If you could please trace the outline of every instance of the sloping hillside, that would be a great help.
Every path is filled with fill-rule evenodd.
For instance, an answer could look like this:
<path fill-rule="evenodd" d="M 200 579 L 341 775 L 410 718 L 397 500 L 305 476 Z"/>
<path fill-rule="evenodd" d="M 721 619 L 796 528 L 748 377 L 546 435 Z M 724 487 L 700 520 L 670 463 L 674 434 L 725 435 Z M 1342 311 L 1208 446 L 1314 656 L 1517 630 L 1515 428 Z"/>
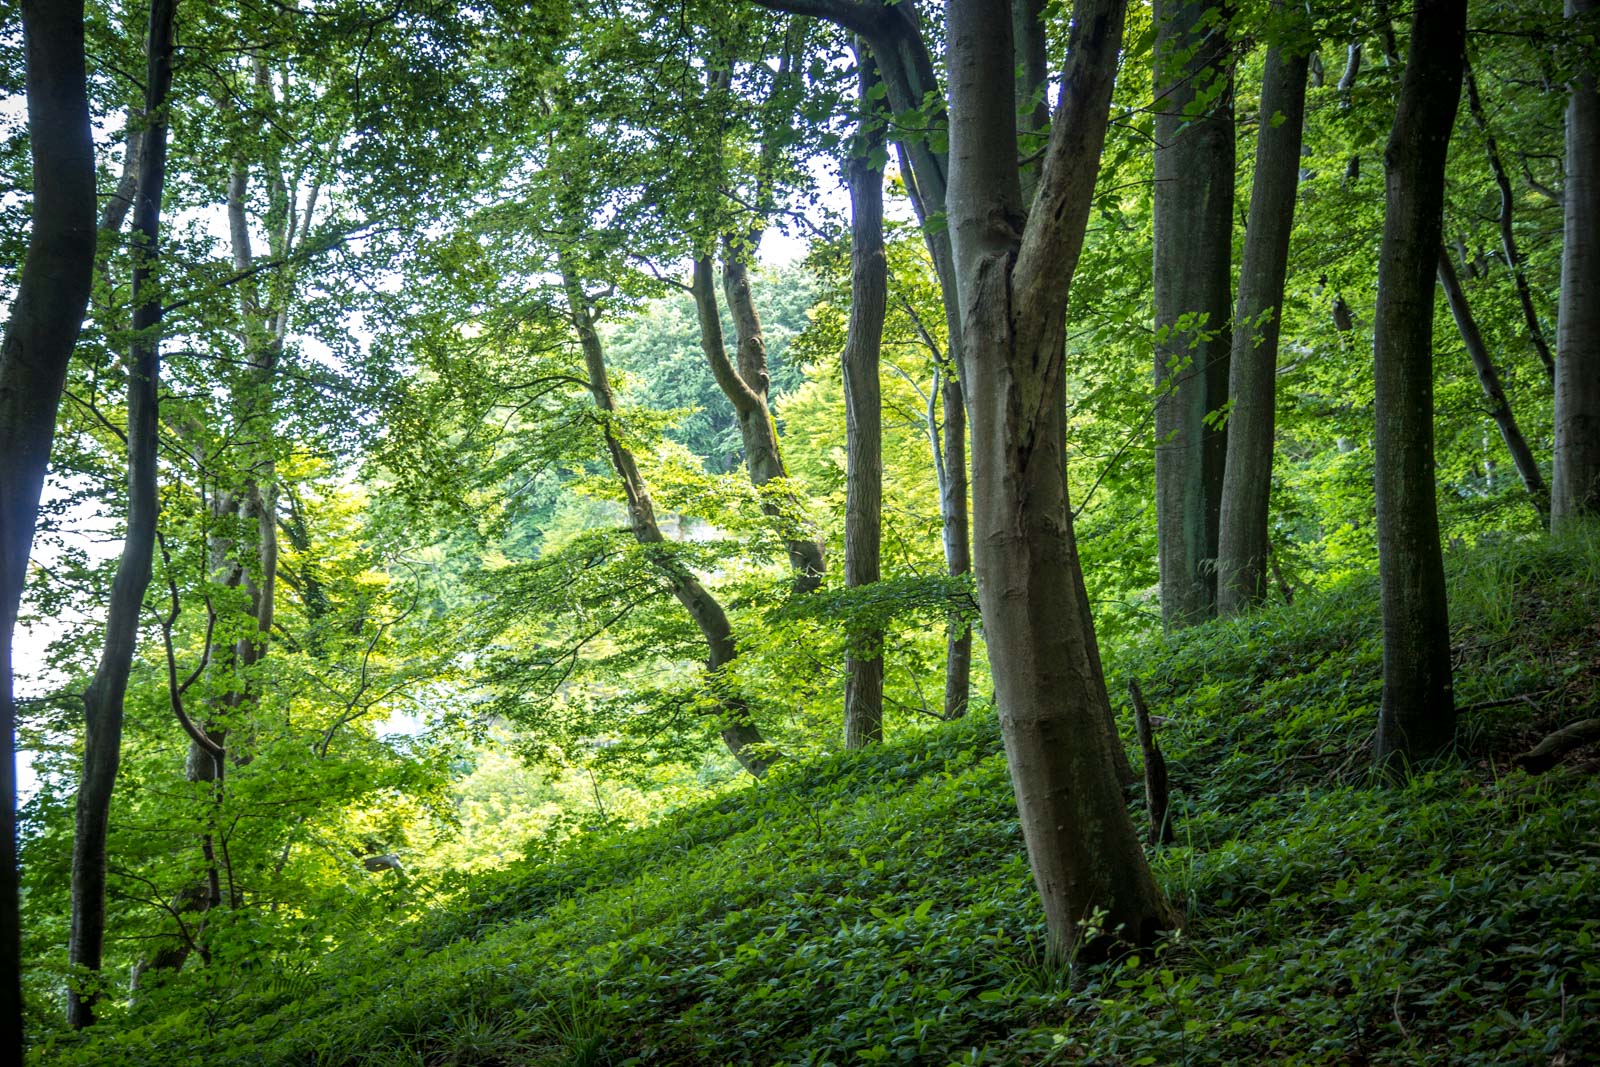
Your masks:
<path fill-rule="evenodd" d="M 1577 1064 L 1600 1059 L 1600 785 L 1592 747 L 1536 777 L 1510 767 L 1509 758 L 1554 728 L 1591 714 L 1600 689 L 1600 554 L 1592 538 L 1485 548 L 1453 561 L 1456 666 L 1468 751 L 1400 789 L 1374 786 L 1366 771 L 1380 677 L 1374 587 L 1365 580 L 1242 620 L 1110 652 L 1114 694 L 1134 668 L 1155 711 L 1172 770 L 1177 843 L 1156 853 L 1157 876 L 1188 917 L 1188 930 L 1158 953 L 1070 977 L 1048 963 L 994 722 L 970 719 L 912 743 L 787 768 L 717 804 L 673 815 L 650 829 L 583 843 L 501 875 L 471 903 L 387 943 L 337 950 L 304 974 L 266 974 L 224 1000 L 200 987 L 148 1002 L 145 1019 L 43 1051 L 55 1063 L 398 1065 L 1208 1063 Z"/>

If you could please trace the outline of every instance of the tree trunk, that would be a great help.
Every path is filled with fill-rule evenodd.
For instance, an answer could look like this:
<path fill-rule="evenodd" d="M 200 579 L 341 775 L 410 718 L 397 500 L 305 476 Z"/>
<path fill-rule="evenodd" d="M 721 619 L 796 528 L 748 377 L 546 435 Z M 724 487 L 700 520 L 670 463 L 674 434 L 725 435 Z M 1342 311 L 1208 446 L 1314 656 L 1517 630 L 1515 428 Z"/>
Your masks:
<path fill-rule="evenodd" d="M 119 762 L 126 690 L 139 630 L 143 599 L 151 574 L 159 507 L 157 480 L 159 351 L 162 313 L 158 279 L 160 214 L 167 152 L 167 107 L 172 74 L 172 37 L 175 0 L 152 0 L 148 22 L 145 109 L 149 124 L 142 142 L 133 214 L 132 346 L 128 387 L 128 525 L 108 604 L 106 629 L 99 666 L 84 696 L 85 740 L 83 771 L 77 798 L 72 866 L 70 964 L 98 975 L 101 966 L 105 932 L 106 852 L 111 800 Z M 94 986 L 68 992 L 68 1024 L 77 1029 L 92 1024 L 99 990 Z"/>
<path fill-rule="evenodd" d="M 1513 219 L 1515 194 L 1499 150 L 1498 142 L 1489 126 L 1476 81 L 1470 65 L 1463 64 L 1469 110 L 1485 141 L 1486 152 L 1500 196 L 1499 226 L 1502 248 L 1513 277 L 1529 339 L 1540 359 L 1550 380 L 1554 382 L 1555 366 L 1543 328 L 1533 303 L 1531 289 L 1516 240 Z"/>
<path fill-rule="evenodd" d="M 86 88 L 82 0 L 23 0 L 21 7 L 25 49 L 28 122 L 33 170 L 32 226 L 22 272 L 0 350 L 0 484 L 0 984 L 0 1053 L 18 1063 L 23 1059 L 23 1006 L 21 988 L 21 938 L 16 838 L 16 714 L 13 645 L 37 517 L 67 367 L 82 324 L 92 284 L 96 245 L 95 162 Z"/>
<path fill-rule="evenodd" d="M 1150 873 L 1117 780 L 1102 694 L 1095 687 L 1090 650 L 1095 638 L 1078 606 L 1072 524 L 1062 472 L 1064 409 L 1060 400 L 1067 293 L 1081 248 L 1103 142 L 1124 14 L 1124 0 L 1084 0 L 1076 5 L 1063 89 L 1030 221 L 1024 226 L 1016 147 L 1010 21 L 1005 0 L 948 0 L 947 23 L 951 145 L 950 224 L 960 281 L 962 333 L 973 440 L 973 482 L 978 586 L 1008 760 L 1035 883 L 1044 906 L 1053 955 L 1092 960 L 1109 950 L 1113 938 L 1145 944 L 1176 921 Z M 1085 918 L 1098 914 L 1104 919 L 1086 929 Z"/>
<path fill-rule="evenodd" d="M 1596 59 L 1592 53 L 1579 57 L 1582 65 L 1572 78 L 1566 117 L 1566 159 L 1563 198 L 1564 226 L 1555 383 L 1555 434 L 1551 520 L 1554 529 L 1582 516 L 1600 515 L 1600 90 L 1597 86 Z M 1565 11 L 1569 23 L 1594 16 L 1600 0 L 1566 0 Z"/>
<path fill-rule="evenodd" d="M 161 507 L 157 492 L 158 385 L 162 368 L 162 304 L 157 276 L 162 222 L 162 188 L 166 180 L 166 111 L 173 78 L 173 15 L 177 0 L 151 0 L 143 112 L 150 118 L 139 155 L 139 179 L 133 202 L 133 344 L 128 371 L 128 527 L 106 611 L 106 635 L 98 667 L 83 696 L 83 776 L 78 783 L 77 818 L 72 842 L 72 931 L 66 954 L 70 965 L 98 975 L 106 941 L 106 838 L 110 828 L 110 803 L 122 754 L 123 699 L 126 695 L 155 545 L 155 524 Z M 86 989 L 67 992 L 67 1023 L 78 1030 L 94 1021 L 94 1005 L 100 990 L 93 983 Z"/>
<path fill-rule="evenodd" d="M 1453 743 L 1454 723 L 1448 614 L 1437 514 L 1434 463 L 1432 337 L 1434 280 L 1442 234 L 1445 158 L 1460 95 L 1466 0 L 1418 0 L 1394 123 L 1386 150 L 1386 205 L 1374 322 L 1375 378 L 1375 476 L 1384 652 L 1384 684 L 1375 756 L 1390 773 L 1403 773 L 1410 762 L 1439 753 Z"/>
<path fill-rule="evenodd" d="M 691 286 L 700 328 L 702 349 L 718 384 L 734 408 L 741 435 L 749 478 L 758 489 L 777 479 L 787 478 L 774 422 L 768 406 L 768 374 L 765 345 L 760 322 L 751 294 L 745 257 L 749 251 L 727 242 L 723 259 L 724 291 L 735 323 L 738 358 L 737 367 L 727 355 L 716 297 L 712 257 L 708 254 L 694 259 Z M 784 535 L 794 575 L 793 589 L 799 594 L 818 588 L 826 566 L 821 542 L 795 532 L 805 526 L 799 499 L 787 490 L 780 499 L 764 496 L 763 509 L 785 527 Z"/>
<path fill-rule="evenodd" d="M 887 271 L 883 232 L 883 134 L 870 94 L 879 80 L 866 48 L 857 48 L 860 92 L 861 130 L 846 168 L 851 204 L 851 301 L 843 362 L 847 436 L 847 488 L 845 541 L 845 581 L 847 588 L 858 588 L 879 581 L 882 501 L 882 461 L 880 363 L 887 294 Z M 844 733 L 847 750 L 883 741 L 883 630 L 852 630 L 847 635 L 845 666 Z"/>
<path fill-rule="evenodd" d="M 1207 423 L 1207 417 L 1225 403 L 1228 389 L 1229 317 L 1232 298 L 1231 259 L 1235 155 L 1226 6 L 1214 0 L 1156 0 L 1154 254 L 1157 524 L 1162 616 L 1168 629 L 1203 621 L 1215 614 L 1217 540 L 1226 445 L 1224 431 Z M 1185 115 L 1190 107 L 1203 108 L 1198 117 Z"/>
<path fill-rule="evenodd" d="M 951 477 L 940 486 L 947 572 L 954 578 L 971 572 L 966 453 L 966 417 L 954 259 L 945 218 L 949 155 L 938 148 L 938 138 L 917 133 L 895 139 L 908 192 L 936 272 L 946 319 L 949 356 L 955 372 L 946 374 L 943 385 L 944 429 L 944 460 Z M 948 127 L 943 92 L 921 28 L 916 4 L 907 0 L 865 5 L 843 0 L 752 0 L 760 6 L 803 16 L 823 18 L 861 36 L 868 44 L 885 85 L 888 103 L 895 114 L 920 113 L 922 128 L 934 132 Z M 966 620 L 953 611 L 948 623 L 944 713 L 947 720 L 963 717 L 968 707 L 973 635 Z M 1033 12 L 1014 7 L 1013 11 L 1038 20 L 1037 3 Z M 1019 6 L 1034 0 L 1015 0 Z"/>
<path fill-rule="evenodd" d="M 1439 251 L 1437 273 L 1448 304 L 1489 406 L 1489 411 L 1511 456 L 1519 476 L 1543 524 L 1549 521 L 1550 496 L 1537 462 L 1519 427 L 1449 256 L 1441 246 Z"/>
<path fill-rule="evenodd" d="M 971 572 L 971 554 L 969 536 L 965 402 L 958 374 L 953 366 L 945 374 L 940 384 L 941 400 L 944 416 L 942 428 L 942 460 L 946 474 L 940 485 L 941 528 L 947 575 L 958 578 Z M 964 613 L 952 611 L 946 622 L 946 667 L 943 714 L 946 721 L 963 718 L 968 711 L 972 657 L 972 628 Z M 957 306 L 952 293 L 951 306 Z"/>
<path fill-rule="evenodd" d="M 657 521 L 649 491 L 633 455 L 612 429 L 617 412 L 592 307 L 575 274 L 563 263 L 562 278 L 567 302 L 583 353 L 590 391 L 596 405 L 610 462 L 623 485 L 632 533 L 707 641 L 708 651 L 707 667 L 713 688 L 722 686 L 721 670 L 738 656 L 730 622 L 720 604 L 671 553 Z M 781 756 L 770 747 L 753 721 L 748 704 L 739 696 L 723 693 L 718 696 L 720 734 L 732 754 L 751 775 L 760 778 Z"/>
<path fill-rule="evenodd" d="M 1232 335 L 1229 382 L 1232 405 L 1227 426 L 1226 457 L 1219 526 L 1217 568 L 1217 611 L 1222 616 L 1236 615 L 1265 598 L 1267 593 L 1268 519 L 1273 460 L 1277 358 L 1282 305 L 1298 182 L 1308 61 L 1300 19 L 1288 23 L 1289 43 L 1273 43 L 1266 54 L 1256 161 Z"/>

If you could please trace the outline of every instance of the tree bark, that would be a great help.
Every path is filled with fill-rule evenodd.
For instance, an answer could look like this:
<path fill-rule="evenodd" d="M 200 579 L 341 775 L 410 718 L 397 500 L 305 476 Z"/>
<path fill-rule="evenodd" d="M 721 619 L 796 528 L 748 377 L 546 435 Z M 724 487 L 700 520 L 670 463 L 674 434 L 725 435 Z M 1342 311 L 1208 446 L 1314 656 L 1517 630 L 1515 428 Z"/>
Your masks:
<path fill-rule="evenodd" d="M 101 659 L 84 697 L 85 719 L 84 763 L 77 799 L 73 848 L 69 964 L 97 975 L 101 967 L 105 932 L 106 852 L 111 800 L 119 762 L 126 689 L 137 642 L 144 595 L 150 579 L 159 508 L 157 477 L 161 304 L 158 280 L 160 215 L 167 156 L 167 106 L 172 74 L 174 0 L 152 0 L 149 10 L 145 104 L 148 127 L 142 140 L 133 213 L 132 347 L 128 383 L 128 526 L 111 592 Z M 92 983 L 87 989 L 70 989 L 67 1008 L 68 1024 L 77 1029 L 92 1024 L 99 991 Z"/>
<path fill-rule="evenodd" d="M 1537 462 L 1517 423 L 1499 377 L 1448 254 L 1441 246 L 1439 251 L 1437 273 L 1448 304 L 1489 406 L 1489 411 L 1511 456 L 1516 470 L 1543 525 L 1549 520 L 1550 495 Z"/>
<path fill-rule="evenodd" d="M 1386 150 L 1386 205 L 1374 322 L 1375 378 L 1375 476 L 1384 652 L 1384 682 L 1375 756 L 1389 773 L 1404 773 L 1411 762 L 1442 752 L 1452 744 L 1455 726 L 1447 603 L 1437 515 L 1434 462 L 1432 337 L 1434 279 L 1441 242 L 1445 158 L 1460 95 L 1466 16 L 1466 0 L 1418 0 L 1394 123 Z"/>
<path fill-rule="evenodd" d="M 1597 85 L 1597 64 L 1593 51 L 1580 58 L 1581 67 L 1572 77 L 1566 117 L 1566 166 L 1562 200 L 1564 216 L 1560 304 L 1558 321 L 1555 392 L 1555 434 L 1551 520 L 1554 529 L 1581 517 L 1600 515 L 1600 89 Z M 1594 18 L 1600 0 L 1565 0 L 1567 22 Z"/>
<path fill-rule="evenodd" d="M 0 486 L 0 984 L 0 1053 L 20 1064 L 23 1058 L 23 1005 L 21 987 L 21 938 L 16 831 L 16 711 L 13 645 L 59 402 L 70 357 L 81 329 L 92 284 L 96 246 L 95 160 L 86 86 L 82 0 L 23 0 L 21 7 L 25 51 L 28 124 L 33 171 L 32 225 L 24 264 L 0 351 Z"/>
<path fill-rule="evenodd" d="M 1215 614 L 1217 542 L 1226 441 L 1223 430 L 1206 422 L 1227 400 L 1230 335 L 1232 222 L 1235 156 L 1226 5 L 1215 0 L 1159 0 L 1156 4 L 1156 81 L 1154 241 L 1157 527 L 1163 621 L 1170 630 L 1202 621 Z M 1202 109 L 1196 118 L 1185 115 L 1194 106 Z"/>
<path fill-rule="evenodd" d="M 1217 611 L 1224 616 L 1239 614 L 1267 595 L 1268 519 L 1273 461 L 1277 359 L 1283 297 L 1298 184 L 1308 61 L 1305 42 L 1294 38 L 1305 29 L 1299 19 L 1291 20 L 1288 43 L 1273 42 L 1266 54 L 1256 160 L 1232 335 L 1229 381 L 1232 402 L 1226 434 L 1226 459 L 1220 508 L 1217 567 Z"/>
<path fill-rule="evenodd" d="M 632 533 L 702 634 L 708 646 L 707 666 L 714 687 L 721 684 L 720 673 L 738 654 L 730 622 L 719 602 L 671 555 L 656 518 L 649 490 L 632 453 L 613 430 L 618 411 L 609 382 L 602 342 L 596 329 L 593 309 L 577 277 L 566 263 L 562 264 L 563 289 L 583 353 L 590 392 L 597 409 L 609 460 L 623 486 Z M 754 777 L 760 778 L 781 757 L 768 745 L 752 718 L 748 704 L 741 697 L 724 693 L 718 696 L 720 734 L 735 759 Z"/>
<path fill-rule="evenodd" d="M 1149 871 L 1114 769 L 1104 698 L 1095 685 L 1090 650 L 1095 638 L 1078 605 L 1072 525 L 1062 473 L 1064 411 L 1061 388 L 1067 294 L 1081 248 L 1103 143 L 1124 15 L 1124 0 L 1082 0 L 1076 5 L 1062 92 L 1030 219 L 1024 226 L 1016 147 L 1011 30 L 1006 0 L 948 0 L 947 21 L 951 146 L 950 220 L 961 294 L 961 323 L 973 441 L 973 486 L 978 586 L 1008 761 L 1035 883 L 1043 902 L 1052 953 L 1083 961 L 1104 955 L 1115 938 L 1146 944 L 1176 921 Z"/>
<path fill-rule="evenodd" d="M 881 117 L 869 94 L 878 83 L 877 71 L 865 47 L 859 48 L 861 129 L 846 170 L 851 206 L 851 301 L 843 361 L 847 443 L 845 554 L 845 582 L 848 589 L 877 583 L 880 576 L 882 489 L 882 459 L 880 362 L 887 301 L 887 269 L 883 230 L 883 139 Z M 849 632 L 845 662 L 844 734 L 846 750 L 883 741 L 883 631 L 877 628 Z"/>

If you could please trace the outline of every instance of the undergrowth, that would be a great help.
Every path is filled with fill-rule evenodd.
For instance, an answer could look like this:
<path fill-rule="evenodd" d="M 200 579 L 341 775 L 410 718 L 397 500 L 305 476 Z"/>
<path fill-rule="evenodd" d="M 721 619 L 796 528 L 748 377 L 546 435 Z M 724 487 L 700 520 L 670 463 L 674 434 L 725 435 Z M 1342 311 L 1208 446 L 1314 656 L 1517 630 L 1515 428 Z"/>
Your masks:
<path fill-rule="evenodd" d="M 1155 951 L 1070 976 L 1048 959 L 994 721 L 973 718 L 911 742 L 779 768 L 763 783 L 625 835 L 584 839 L 486 879 L 470 901 L 421 925 L 334 950 L 296 976 L 185 976 L 94 1033 L 49 1039 L 39 1057 L 60 1064 L 346 1065 L 913 1064 L 1575 1064 L 1600 1061 L 1600 785 L 1590 751 L 1537 778 L 1509 769 L 1508 757 L 1550 730 L 1592 711 L 1600 690 L 1600 548 L 1592 530 L 1575 537 L 1482 547 L 1451 560 L 1458 704 L 1464 706 L 1462 751 L 1396 788 L 1373 781 L 1367 768 L 1381 680 L 1375 584 L 1361 580 L 1241 619 L 1107 651 L 1114 697 L 1137 670 L 1170 762 L 1177 843 L 1153 854 L 1156 873 L 1188 925 Z"/>

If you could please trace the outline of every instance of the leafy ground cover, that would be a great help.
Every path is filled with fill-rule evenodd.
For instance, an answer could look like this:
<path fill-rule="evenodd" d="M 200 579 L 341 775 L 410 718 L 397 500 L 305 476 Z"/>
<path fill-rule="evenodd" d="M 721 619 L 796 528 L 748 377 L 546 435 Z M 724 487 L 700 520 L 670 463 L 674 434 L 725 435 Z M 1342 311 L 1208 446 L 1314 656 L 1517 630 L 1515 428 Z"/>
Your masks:
<path fill-rule="evenodd" d="M 1173 779 L 1176 843 L 1156 852 L 1157 873 L 1189 925 L 1155 953 L 1072 974 L 1042 957 L 1043 939 L 994 721 L 975 717 L 905 743 L 780 768 L 765 782 L 626 834 L 582 839 L 487 878 L 468 903 L 305 964 L 242 981 L 249 959 L 198 969 L 93 1034 L 53 1038 L 40 1057 L 61 1064 L 351 1065 L 908 1064 L 1575 1064 L 1600 1061 L 1600 779 L 1593 747 L 1537 777 L 1511 768 L 1509 757 L 1555 728 L 1592 713 L 1600 690 L 1600 536 L 1485 545 L 1451 560 L 1458 703 L 1466 708 L 1463 752 L 1397 788 L 1372 781 L 1366 768 L 1381 681 L 1374 581 L 1361 580 L 1238 620 L 1107 650 L 1114 693 L 1135 669 L 1157 716 Z"/>

